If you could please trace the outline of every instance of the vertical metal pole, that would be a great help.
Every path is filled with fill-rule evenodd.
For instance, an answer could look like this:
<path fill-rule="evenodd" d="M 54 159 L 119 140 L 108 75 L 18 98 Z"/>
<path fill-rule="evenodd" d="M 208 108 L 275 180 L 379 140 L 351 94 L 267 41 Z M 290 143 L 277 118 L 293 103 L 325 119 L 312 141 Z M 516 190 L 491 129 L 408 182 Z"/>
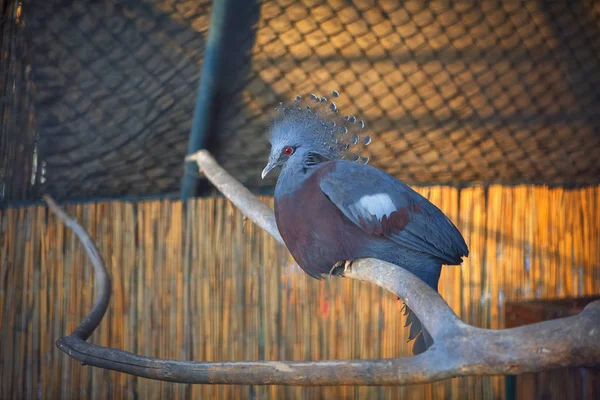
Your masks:
<path fill-rule="evenodd" d="M 505 379 L 505 399 L 508 400 L 515 400 L 516 398 L 516 376 L 514 375 L 507 375 Z"/>
<path fill-rule="evenodd" d="M 196 103 L 194 111 L 193 122 L 188 145 L 188 155 L 193 153 L 205 147 L 211 126 L 211 121 L 214 117 L 214 100 L 219 84 L 219 75 L 222 53 L 225 49 L 224 42 L 224 33 L 226 29 L 227 13 L 233 11 L 230 6 L 233 0 L 213 0 L 209 31 L 205 50 L 204 61 L 199 84 Z M 185 200 L 195 195 L 197 184 L 197 167 L 194 163 L 185 162 L 181 186 L 181 198 Z"/>

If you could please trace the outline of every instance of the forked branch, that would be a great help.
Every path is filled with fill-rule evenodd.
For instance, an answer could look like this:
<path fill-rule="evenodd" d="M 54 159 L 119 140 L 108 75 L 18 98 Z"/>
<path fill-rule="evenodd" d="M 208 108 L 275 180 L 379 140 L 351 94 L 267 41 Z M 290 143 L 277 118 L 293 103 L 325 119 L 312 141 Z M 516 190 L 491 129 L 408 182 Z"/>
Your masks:
<path fill-rule="evenodd" d="M 379 285 L 403 299 L 417 315 L 434 339 L 434 345 L 424 353 L 413 357 L 371 360 L 311 361 L 192 362 L 160 359 L 136 355 L 125 351 L 91 344 L 85 341 L 99 324 L 107 308 L 111 290 L 109 277 L 103 262 L 90 237 L 78 223 L 66 215 L 51 198 L 45 197 L 50 209 L 74 231 L 84 244 L 96 272 L 97 299 L 91 312 L 72 334 L 57 341 L 58 348 L 85 364 L 158 380 L 187 383 L 232 384 L 325 385 L 398 385 L 430 382 L 456 376 L 516 374 L 565 367 L 596 365 L 600 363 L 600 301 L 590 303 L 579 315 L 505 330 L 488 330 L 469 326 L 460 320 L 441 297 L 414 275 L 392 264 L 374 259 L 356 260 L 348 271 L 334 271 L 348 278 L 366 281 Z M 272 211 L 218 165 L 208 152 L 201 151 L 187 158 L 194 161 L 207 178 L 249 218 L 282 243 Z"/>

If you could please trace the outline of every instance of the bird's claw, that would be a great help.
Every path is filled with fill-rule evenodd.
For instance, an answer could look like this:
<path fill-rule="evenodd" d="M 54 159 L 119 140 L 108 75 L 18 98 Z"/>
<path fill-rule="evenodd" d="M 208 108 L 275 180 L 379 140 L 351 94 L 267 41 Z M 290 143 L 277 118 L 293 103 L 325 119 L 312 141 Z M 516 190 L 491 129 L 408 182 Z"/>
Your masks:
<path fill-rule="evenodd" d="M 330 270 L 328 276 L 330 279 L 334 270 L 339 267 L 344 267 L 344 272 L 346 272 L 351 267 L 352 263 L 352 261 L 350 260 L 341 260 L 337 262 L 336 262 Z"/>
<path fill-rule="evenodd" d="M 333 265 L 328 274 L 328 278 L 331 279 L 331 276 L 334 270 L 338 267 L 342 265 L 342 261 L 338 261 Z"/>
<path fill-rule="evenodd" d="M 344 265 L 344 272 L 348 271 L 350 268 L 352 264 L 352 261 L 350 260 L 345 260 Z"/>

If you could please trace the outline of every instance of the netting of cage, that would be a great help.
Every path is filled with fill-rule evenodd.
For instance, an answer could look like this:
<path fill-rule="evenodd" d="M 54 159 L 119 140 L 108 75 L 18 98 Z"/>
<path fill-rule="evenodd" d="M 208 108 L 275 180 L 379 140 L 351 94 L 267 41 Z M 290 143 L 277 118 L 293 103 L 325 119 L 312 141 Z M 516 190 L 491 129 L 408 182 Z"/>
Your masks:
<path fill-rule="evenodd" d="M 345 113 L 358 115 L 366 121 L 375 139 L 369 147 L 373 164 L 412 184 L 450 183 L 465 184 L 480 182 L 557 184 L 567 185 L 596 183 L 600 172 L 600 4 L 592 1 L 558 2 L 485 1 L 480 2 L 362 1 L 345 2 L 327 1 L 296 2 L 280 0 L 264 3 L 253 56 L 253 76 L 244 91 L 247 115 L 232 115 L 224 131 L 221 159 L 228 169 L 237 171 L 250 186 L 260 186 L 259 170 L 268 146 L 255 144 L 254 132 L 263 130 L 265 111 L 276 105 L 279 100 L 310 92 L 323 93 L 339 90 L 342 96 L 336 103 Z M 241 169 L 238 154 L 245 154 L 243 162 L 252 166 Z"/>
<path fill-rule="evenodd" d="M 219 112 L 210 143 L 221 164 L 252 189 L 270 188 L 275 181 L 259 179 L 269 149 L 265 134 L 276 105 L 300 94 L 340 92 L 338 108 L 365 120 L 373 138 L 369 154 L 372 164 L 411 184 L 470 184 L 476 182 L 582 185 L 599 183 L 600 171 L 600 4 L 591 0 L 564 2 L 484 0 L 480 2 L 310 1 L 268 0 L 260 3 L 260 16 L 249 58 L 248 73 L 229 66 L 229 76 L 215 108 Z M 33 46 L 32 67 L 37 88 L 36 109 L 40 139 L 40 152 L 47 167 L 45 190 L 59 197 L 135 195 L 178 191 L 209 20 L 209 1 L 113 1 L 108 8 L 87 0 L 79 2 L 54 0 L 26 10 Z M 222 51 L 229 56 L 243 51 L 239 43 L 229 43 Z"/>
<path fill-rule="evenodd" d="M 43 177 L 37 172 L 43 168 L 37 161 L 36 133 L 33 107 L 34 89 L 31 77 L 31 69 L 28 58 L 29 54 L 28 42 L 23 30 L 22 6 L 20 1 L 10 0 L 0 0 L 0 165 L 0 204 L 8 201 L 29 198 L 35 198 L 37 194 L 37 189 Z"/>
<path fill-rule="evenodd" d="M 36 114 L 40 131 L 39 142 L 41 156 L 47 167 L 46 182 L 42 190 L 60 198 L 81 198 L 164 193 L 177 189 L 187 144 L 210 17 L 210 1 L 167 2 L 163 1 L 116 1 L 106 2 L 55 0 L 24 7 L 33 48 L 32 67 L 36 90 Z"/>

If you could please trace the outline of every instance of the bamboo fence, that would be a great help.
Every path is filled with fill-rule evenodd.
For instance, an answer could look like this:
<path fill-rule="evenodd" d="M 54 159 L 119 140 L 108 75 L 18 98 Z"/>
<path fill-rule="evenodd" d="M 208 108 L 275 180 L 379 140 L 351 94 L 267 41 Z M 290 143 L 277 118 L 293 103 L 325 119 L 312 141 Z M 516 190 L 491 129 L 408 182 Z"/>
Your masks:
<path fill-rule="evenodd" d="M 113 279 L 113 295 L 109 311 L 97 332 L 91 338 L 91 342 L 150 356 L 191 360 L 307 360 L 394 357 L 411 354 L 399 300 L 374 285 L 337 278 L 320 281 L 307 277 L 289 258 L 287 251 L 241 215 L 226 199 L 214 197 L 191 200 L 186 211 L 179 201 L 109 202 L 68 205 L 66 210 L 80 221 L 95 239 Z M 0 209 L 0 398 L 142 398 L 381 398 L 503 398 L 505 378 L 458 378 L 427 385 L 400 387 L 314 387 L 191 385 L 158 382 L 79 365 L 55 348 L 54 341 L 74 328 L 93 304 L 93 276 L 81 244 L 44 206 Z M 498 328 L 503 326 L 503 303 L 508 300 L 578 296 L 600 293 L 600 186 L 573 190 L 557 188 L 493 186 L 468 188 L 432 187 L 419 189 L 457 223 L 469 245 L 471 254 L 462 267 L 444 267 L 440 284 L 441 295 L 464 320 L 476 326 Z"/>

